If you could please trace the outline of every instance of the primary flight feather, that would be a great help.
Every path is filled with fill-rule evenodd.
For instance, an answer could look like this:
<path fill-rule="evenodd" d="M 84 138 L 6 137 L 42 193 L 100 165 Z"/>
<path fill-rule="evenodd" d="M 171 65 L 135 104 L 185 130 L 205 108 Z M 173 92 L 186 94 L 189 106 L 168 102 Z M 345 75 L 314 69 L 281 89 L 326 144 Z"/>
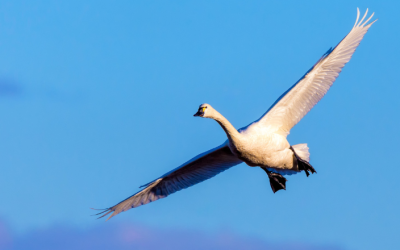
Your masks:
<path fill-rule="evenodd" d="M 219 123 L 225 132 L 228 138 L 222 145 L 201 154 L 144 186 L 142 190 L 113 206 L 102 211 L 101 217 L 111 214 L 108 219 L 122 212 L 159 199 L 208 179 L 230 168 L 243 162 L 250 166 L 262 168 L 268 175 L 273 192 L 286 188 L 286 179 L 283 175 L 295 174 L 304 171 L 308 177 L 310 173 L 316 173 L 315 169 L 309 164 L 309 154 L 307 144 L 290 145 L 286 138 L 290 131 L 322 98 L 327 92 L 345 65 L 350 59 L 367 31 L 375 21 L 368 23 L 371 19 L 373 14 L 366 20 L 368 9 L 361 20 L 359 21 L 360 14 L 357 8 L 357 18 L 354 26 L 347 36 L 334 48 L 329 50 L 322 57 L 306 74 L 277 100 L 260 119 L 243 128 L 237 130 L 230 124 L 228 120 L 219 113 L 209 104 L 201 104 L 195 116 L 213 119 Z"/>

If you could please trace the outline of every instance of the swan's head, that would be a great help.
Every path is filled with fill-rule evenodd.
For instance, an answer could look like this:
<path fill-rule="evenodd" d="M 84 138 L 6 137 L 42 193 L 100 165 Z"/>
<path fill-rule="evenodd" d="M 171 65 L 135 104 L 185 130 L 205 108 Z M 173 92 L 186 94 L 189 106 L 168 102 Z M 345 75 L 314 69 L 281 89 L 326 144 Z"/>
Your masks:
<path fill-rule="evenodd" d="M 206 118 L 211 118 L 212 116 L 212 114 L 214 110 L 211 106 L 212 105 L 206 104 L 201 104 L 196 114 L 194 114 L 194 116 L 198 116 Z"/>

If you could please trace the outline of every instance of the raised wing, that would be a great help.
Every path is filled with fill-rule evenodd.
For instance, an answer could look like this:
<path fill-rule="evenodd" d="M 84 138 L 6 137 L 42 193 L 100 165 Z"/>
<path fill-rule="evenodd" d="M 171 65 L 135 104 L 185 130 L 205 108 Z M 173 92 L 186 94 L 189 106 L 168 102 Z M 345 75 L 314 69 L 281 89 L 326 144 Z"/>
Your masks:
<path fill-rule="evenodd" d="M 347 36 L 333 49 L 328 50 L 318 62 L 296 83 L 277 100 L 263 116 L 255 123 L 261 127 L 285 135 L 289 134 L 291 128 L 295 125 L 322 99 L 338 76 L 344 66 L 351 58 L 359 44 L 370 27 L 376 20 L 366 25 L 373 15 L 373 14 L 364 22 L 363 22 L 368 12 L 368 8 L 362 20 L 358 21 L 360 16 L 359 9 L 357 9 L 357 19 L 355 25 Z"/>
<path fill-rule="evenodd" d="M 230 168 L 243 162 L 232 154 L 226 142 L 223 145 L 208 151 L 195 157 L 181 166 L 169 172 L 157 179 L 143 186 L 145 188 L 121 202 L 105 210 L 98 214 L 103 214 L 100 218 L 112 213 L 107 220 L 120 213 L 128 210 L 151 202 L 159 199 L 164 198 L 173 193 L 189 187 L 208 179 Z"/>

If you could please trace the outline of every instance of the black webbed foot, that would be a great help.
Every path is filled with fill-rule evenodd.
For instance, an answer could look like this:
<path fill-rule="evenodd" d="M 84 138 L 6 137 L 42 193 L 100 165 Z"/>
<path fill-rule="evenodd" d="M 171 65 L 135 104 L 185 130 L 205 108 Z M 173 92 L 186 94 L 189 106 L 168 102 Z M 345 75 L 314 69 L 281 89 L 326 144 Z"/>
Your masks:
<path fill-rule="evenodd" d="M 272 172 L 267 169 L 262 167 L 262 168 L 268 175 L 270 182 L 271 187 L 273 192 L 275 193 L 280 190 L 282 189 L 286 190 L 286 183 L 287 179 L 280 174 Z"/>
<path fill-rule="evenodd" d="M 293 152 L 295 157 L 296 157 L 298 164 L 299 171 L 304 170 L 307 176 L 307 177 L 311 174 L 307 171 L 310 171 L 312 174 L 317 173 L 315 169 L 312 167 L 310 163 L 300 158 L 296 153 L 292 147 L 290 147 Z"/>

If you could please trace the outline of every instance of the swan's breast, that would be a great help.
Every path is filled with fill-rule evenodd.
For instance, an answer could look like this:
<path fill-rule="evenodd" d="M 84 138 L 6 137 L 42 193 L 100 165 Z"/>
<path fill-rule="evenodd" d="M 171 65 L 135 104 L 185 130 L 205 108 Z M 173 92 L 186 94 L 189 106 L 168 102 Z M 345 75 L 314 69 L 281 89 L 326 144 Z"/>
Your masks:
<path fill-rule="evenodd" d="M 244 161 L 247 165 L 252 166 L 267 166 L 281 168 L 291 168 L 293 164 L 293 155 L 289 148 L 290 146 L 285 136 L 279 134 L 273 133 L 266 134 L 242 133 L 243 137 L 234 145 L 230 143 L 231 150 L 237 157 Z"/>

